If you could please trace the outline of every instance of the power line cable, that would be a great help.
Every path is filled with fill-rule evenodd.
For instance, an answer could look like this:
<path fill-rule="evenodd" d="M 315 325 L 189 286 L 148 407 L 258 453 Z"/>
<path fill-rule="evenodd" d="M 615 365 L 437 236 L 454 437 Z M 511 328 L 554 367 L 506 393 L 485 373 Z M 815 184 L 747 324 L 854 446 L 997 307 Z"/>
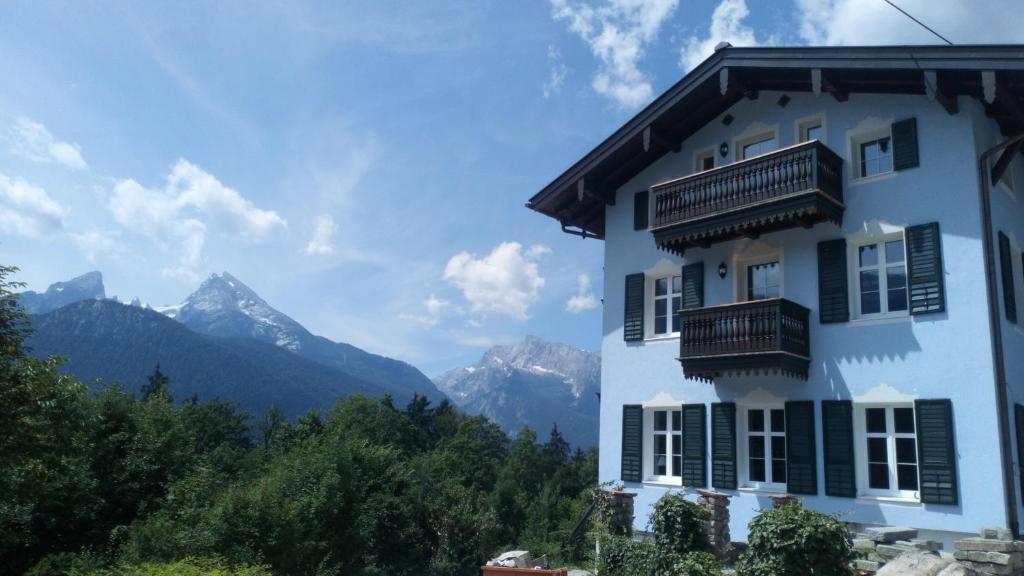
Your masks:
<path fill-rule="evenodd" d="M 948 44 L 949 45 L 954 45 L 951 41 L 934 30 L 919 20 L 909 13 L 898 6 L 890 0 L 882 0 L 900 12 L 925 29 Z"/>

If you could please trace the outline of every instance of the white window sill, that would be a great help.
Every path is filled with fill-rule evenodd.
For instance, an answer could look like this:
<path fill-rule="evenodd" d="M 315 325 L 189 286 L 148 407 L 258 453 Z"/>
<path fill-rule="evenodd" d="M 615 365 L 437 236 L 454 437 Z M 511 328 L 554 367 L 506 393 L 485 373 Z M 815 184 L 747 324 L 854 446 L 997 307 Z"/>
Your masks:
<path fill-rule="evenodd" d="M 642 341 L 647 342 L 653 342 L 651 343 L 670 341 L 677 341 L 680 337 L 679 332 L 674 334 L 653 336 L 647 337 Z"/>
<path fill-rule="evenodd" d="M 894 170 L 892 171 L 886 172 L 870 176 L 853 178 L 849 179 L 849 186 L 854 187 L 858 186 L 886 180 L 896 177 L 899 173 Z"/>
<path fill-rule="evenodd" d="M 680 489 L 685 488 L 680 482 L 674 482 L 658 480 L 652 480 L 645 480 L 641 483 L 645 486 L 668 488 L 676 488 Z"/>
<path fill-rule="evenodd" d="M 885 315 L 866 317 L 853 318 L 847 323 L 856 326 L 867 326 L 893 324 L 908 322 L 912 322 L 912 316 L 908 314 L 900 314 L 896 315 Z"/>
<path fill-rule="evenodd" d="M 784 488 L 770 487 L 763 487 L 741 486 L 736 491 L 743 493 L 761 494 L 772 495 L 779 495 L 786 494 L 786 490 Z"/>
<path fill-rule="evenodd" d="M 886 503 L 895 504 L 914 505 L 916 506 L 921 504 L 920 500 L 915 498 L 900 496 L 863 495 L 858 495 L 855 500 L 877 503 Z"/>

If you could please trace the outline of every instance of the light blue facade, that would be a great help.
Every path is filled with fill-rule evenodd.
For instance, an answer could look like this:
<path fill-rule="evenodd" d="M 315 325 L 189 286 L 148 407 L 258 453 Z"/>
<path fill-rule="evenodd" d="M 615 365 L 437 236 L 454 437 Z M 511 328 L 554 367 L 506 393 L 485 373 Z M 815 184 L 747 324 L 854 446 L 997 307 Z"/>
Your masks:
<path fill-rule="evenodd" d="M 605 213 L 605 258 L 600 449 L 600 481 L 620 481 L 623 405 L 670 408 L 681 404 L 735 402 L 738 408 L 813 399 L 816 409 L 818 496 L 803 496 L 804 505 L 859 524 L 901 525 L 942 532 L 970 533 L 987 526 L 1006 526 L 993 357 L 990 335 L 977 166 L 979 154 L 1003 138 L 978 101 L 961 96 L 959 114 L 951 115 L 927 96 L 853 94 L 843 103 L 826 94 L 788 93 L 791 100 L 785 108 L 777 105 L 781 92 L 762 92 L 756 100 L 742 100 L 727 111 L 734 120 L 726 127 L 719 116 L 684 141 L 679 152 L 666 154 L 622 186 Z M 660 182 L 693 173 L 698 153 L 713 148 L 717 166 L 732 162 L 745 137 L 773 131 L 779 148 L 798 143 L 800 122 L 814 116 L 824 120 L 823 142 L 845 160 L 843 186 L 846 206 L 842 228 L 828 223 L 688 250 L 684 259 L 657 249 L 650 231 L 634 230 L 633 195 Z M 704 261 L 704 306 L 743 301 L 740 274 L 745 263 L 773 253 L 781 265 L 781 296 L 810 309 L 811 361 L 808 380 L 765 374 L 715 378 L 714 383 L 685 379 L 679 361 L 679 337 L 650 338 L 640 343 L 623 340 L 625 276 L 643 271 L 652 277 L 678 269 L 685 263 Z M 960 502 L 954 506 L 863 495 L 855 498 L 825 497 L 823 445 L 821 438 L 821 400 L 853 400 L 855 407 L 869 403 L 902 403 L 940 397 L 952 400 Z M 844 237 L 852 243 L 926 222 L 940 223 L 946 313 L 821 324 L 818 317 L 818 242 Z M 862 135 L 910 116 L 917 120 L 920 166 L 867 179 L 854 178 L 855 143 Z M 1012 167 L 1015 191 L 1001 184 L 992 189 L 994 229 L 1006 231 L 1016 248 L 1015 269 L 1020 316 L 1024 319 L 1024 295 L 1020 249 L 1024 244 L 1024 169 L 1019 154 Z M 1005 320 L 999 295 L 1011 404 L 1024 401 L 1024 320 L 1015 325 Z M 734 540 L 745 540 L 749 519 L 769 503 L 770 490 L 731 489 L 731 532 Z M 651 506 L 668 490 L 696 491 L 667 483 L 626 483 L 627 490 L 636 492 L 636 528 L 645 530 Z M 723 141 L 730 146 L 725 160 L 717 151 Z M 719 263 L 726 263 L 726 277 L 719 278 Z"/>

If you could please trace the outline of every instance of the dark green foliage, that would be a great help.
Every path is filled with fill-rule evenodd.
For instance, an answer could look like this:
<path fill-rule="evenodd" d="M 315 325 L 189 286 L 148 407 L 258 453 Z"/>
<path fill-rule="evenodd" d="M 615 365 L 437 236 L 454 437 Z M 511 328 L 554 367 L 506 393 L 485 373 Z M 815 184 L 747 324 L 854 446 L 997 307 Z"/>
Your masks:
<path fill-rule="evenodd" d="M 651 516 L 651 523 L 654 530 L 654 541 L 636 541 L 629 537 L 609 535 L 601 539 L 602 552 L 600 560 L 600 573 L 612 576 L 720 576 L 721 569 L 714 555 L 709 552 L 710 548 L 702 524 L 709 519 L 709 511 L 685 499 L 681 494 L 667 493 L 658 500 Z"/>
<path fill-rule="evenodd" d="M 172 398 L 169 378 L 161 372 L 159 364 L 155 367 L 154 373 L 147 378 L 147 383 L 143 385 L 141 390 L 143 399 L 148 400 L 156 396 L 162 396 Z"/>
<path fill-rule="evenodd" d="M 602 541 L 602 552 L 599 573 L 611 576 L 721 576 L 721 568 L 712 553 L 697 551 L 681 554 L 661 548 L 652 541 L 638 541 L 624 537 L 612 537 Z"/>
<path fill-rule="evenodd" d="M 681 555 L 696 551 L 706 551 L 710 549 L 703 523 L 711 518 L 709 511 L 693 502 L 688 501 L 679 493 L 668 493 L 661 497 L 655 505 L 651 518 L 657 546 L 661 549 Z"/>
<path fill-rule="evenodd" d="M 573 453 L 556 428 L 544 444 L 528 429 L 512 440 L 486 418 L 464 416 L 445 401 L 435 406 L 419 395 L 401 409 L 388 398 L 379 401 L 357 396 L 341 400 L 324 415 L 310 410 L 295 423 L 273 408 L 253 422 L 234 404 L 190 398 L 175 406 L 166 390 L 181 380 L 163 364 L 152 374 L 143 400 L 117 386 L 97 386 L 95 395 L 55 359 L 37 360 L 20 354 L 20 332 L 3 328 L 15 322 L 19 311 L 12 306 L 8 325 L 0 307 L 0 402 L 0 564 L 5 574 L 116 576 L 180 574 L 203 576 L 327 575 L 468 576 L 498 550 L 523 543 L 539 554 L 579 553 L 580 542 L 566 543 L 567 536 L 591 498 L 589 489 L 596 479 L 596 451 Z M 10 297 L 0 268 L 0 303 Z"/>
<path fill-rule="evenodd" d="M 846 526 L 835 517 L 802 508 L 799 504 L 791 504 L 778 508 L 764 510 L 751 521 L 747 549 L 738 566 L 739 576 L 846 576 L 851 574 L 850 563 L 853 558 L 852 544 L 849 538 Z"/>

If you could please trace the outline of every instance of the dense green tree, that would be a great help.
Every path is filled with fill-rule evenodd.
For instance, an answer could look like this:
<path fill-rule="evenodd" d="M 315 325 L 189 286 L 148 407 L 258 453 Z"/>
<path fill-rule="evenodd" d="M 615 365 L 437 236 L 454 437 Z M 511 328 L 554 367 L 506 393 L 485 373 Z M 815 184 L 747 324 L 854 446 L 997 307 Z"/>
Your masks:
<path fill-rule="evenodd" d="M 143 385 L 141 390 L 143 400 L 148 400 L 157 396 L 162 396 L 169 399 L 172 398 L 169 378 L 161 372 L 159 362 L 155 368 L 154 372 L 147 378 L 147 382 Z"/>
<path fill-rule="evenodd" d="M 565 537 L 590 499 L 589 490 L 596 478 L 596 451 L 573 453 L 556 426 L 543 445 L 529 428 L 511 439 L 487 418 L 466 416 L 445 400 L 435 405 L 418 395 L 401 410 L 390 397 L 378 400 L 357 396 L 341 400 L 323 416 L 312 410 L 293 424 L 275 407 L 253 422 L 232 403 L 191 398 L 178 405 L 172 401 L 169 376 L 157 365 L 138 398 L 118 385 L 86 384 L 61 371 L 60 359 L 32 359 L 23 352 L 24 317 L 11 291 L 19 286 L 7 279 L 15 269 L 0 267 L 0 564 L 4 573 L 40 576 L 73 573 L 101 576 L 185 573 L 234 575 L 278 575 L 455 576 L 477 574 L 481 563 L 505 546 L 527 545 L 539 552 L 562 554 Z"/>

